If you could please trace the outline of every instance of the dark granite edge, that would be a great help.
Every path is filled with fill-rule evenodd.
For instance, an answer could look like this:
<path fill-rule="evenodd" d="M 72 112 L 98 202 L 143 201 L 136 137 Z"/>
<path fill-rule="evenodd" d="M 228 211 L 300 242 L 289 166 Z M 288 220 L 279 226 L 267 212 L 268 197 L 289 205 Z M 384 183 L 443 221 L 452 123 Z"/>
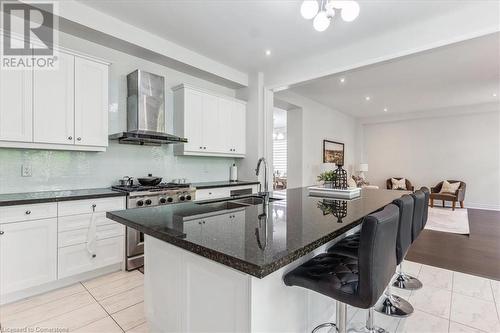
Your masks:
<path fill-rule="evenodd" d="M 240 259 L 205 247 L 188 241 L 183 239 L 183 234 L 179 232 L 178 236 L 172 236 L 167 234 L 156 232 L 119 216 L 113 214 L 113 212 L 107 212 L 105 217 L 120 223 L 144 233 L 145 234 L 173 245 L 188 251 L 219 263 L 242 272 L 256 277 L 261 278 L 261 267 L 244 261 Z"/>
<path fill-rule="evenodd" d="M 147 235 L 179 247 L 190 252 L 222 264 L 226 266 L 248 274 L 260 279 L 274 272 L 300 258 L 341 235 L 362 223 L 362 219 L 348 224 L 342 228 L 336 230 L 300 248 L 271 264 L 260 266 L 249 263 L 243 260 L 191 242 L 184 240 L 181 233 L 177 236 L 172 236 L 146 228 L 142 225 L 131 222 L 131 221 L 116 215 L 111 212 L 107 212 L 105 217 L 135 229 Z"/>
<path fill-rule="evenodd" d="M 262 273 L 261 276 L 256 277 L 262 278 L 297 260 L 306 255 L 310 253 L 321 246 L 331 241 L 340 236 L 346 232 L 354 228 L 362 223 L 363 219 L 359 220 L 348 224 L 347 225 L 308 244 L 271 264 L 266 265 L 261 269 Z"/>
<path fill-rule="evenodd" d="M 252 185 L 257 185 L 261 183 L 258 181 L 239 181 L 235 182 L 225 181 L 221 181 L 220 184 L 212 184 L 218 182 L 207 182 L 207 185 L 202 185 L 205 183 L 193 183 L 192 185 L 198 189 L 208 189 L 212 188 L 231 187 L 239 186 Z"/>
<path fill-rule="evenodd" d="M 57 197 L 36 198 L 18 199 L 0 201 L 0 207 L 7 206 L 11 206 L 27 204 L 34 204 L 41 203 L 56 202 L 78 200 L 98 198 L 117 197 L 128 195 L 126 193 L 117 191 L 112 192 L 95 194 L 79 194 Z"/>

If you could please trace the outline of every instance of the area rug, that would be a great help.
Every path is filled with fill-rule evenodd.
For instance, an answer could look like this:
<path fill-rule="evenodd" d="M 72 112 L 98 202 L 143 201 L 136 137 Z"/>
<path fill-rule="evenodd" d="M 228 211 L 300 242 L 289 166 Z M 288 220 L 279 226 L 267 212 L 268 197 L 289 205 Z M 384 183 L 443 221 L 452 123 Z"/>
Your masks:
<path fill-rule="evenodd" d="M 426 224 L 425 229 L 466 235 L 470 234 L 468 214 L 466 209 L 456 209 L 453 211 L 449 208 L 441 208 L 435 207 L 433 208 L 429 207 L 428 220 Z"/>

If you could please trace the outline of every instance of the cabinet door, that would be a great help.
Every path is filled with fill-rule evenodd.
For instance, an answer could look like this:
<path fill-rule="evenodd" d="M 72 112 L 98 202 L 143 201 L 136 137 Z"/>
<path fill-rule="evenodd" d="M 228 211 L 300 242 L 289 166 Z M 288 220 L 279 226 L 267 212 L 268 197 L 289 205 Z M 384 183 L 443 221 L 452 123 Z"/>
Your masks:
<path fill-rule="evenodd" d="M 108 65 L 81 58 L 75 57 L 75 143 L 78 145 L 95 146 L 102 146 L 104 147 L 108 145 Z"/>
<path fill-rule="evenodd" d="M 220 139 L 219 112 L 219 108 L 218 104 L 219 98 L 208 94 L 203 94 L 202 97 L 203 139 L 203 152 L 220 152 L 224 149 Z"/>
<path fill-rule="evenodd" d="M 2 295 L 39 285 L 56 280 L 57 270 L 57 218 L 12 223 L 0 225 L 0 293 Z"/>
<path fill-rule="evenodd" d="M 123 262 L 124 258 L 124 237 L 114 237 L 112 238 L 99 240 L 98 239 L 94 256 L 88 252 L 86 244 L 81 244 L 70 246 L 59 248 L 58 273 L 59 279 L 86 272 L 110 265 Z"/>
<path fill-rule="evenodd" d="M 219 138 L 220 136 L 222 150 L 221 153 L 232 154 L 234 148 L 234 144 L 232 136 L 234 131 L 232 127 L 233 107 L 234 102 L 220 97 L 219 102 L 219 118 L 220 122 L 219 127 Z"/>
<path fill-rule="evenodd" d="M 32 127 L 32 76 L 33 74 L 31 70 L 8 70 L 0 69 L 0 140 L 11 141 L 31 142 L 33 138 Z"/>
<path fill-rule="evenodd" d="M 188 139 L 188 143 L 184 144 L 184 150 L 194 152 L 201 152 L 203 149 L 203 130 L 202 107 L 202 94 L 191 90 L 184 90 L 184 136 Z"/>
<path fill-rule="evenodd" d="M 70 144 L 74 144 L 74 56 L 59 52 L 58 63 L 58 68 L 51 70 L 34 70 L 34 77 L 33 102 L 34 112 L 34 142 L 41 143 Z"/>
<path fill-rule="evenodd" d="M 245 154 L 246 150 L 246 105 L 238 102 L 233 102 L 234 106 L 231 115 L 231 126 L 230 130 L 233 153 L 240 154 Z"/>

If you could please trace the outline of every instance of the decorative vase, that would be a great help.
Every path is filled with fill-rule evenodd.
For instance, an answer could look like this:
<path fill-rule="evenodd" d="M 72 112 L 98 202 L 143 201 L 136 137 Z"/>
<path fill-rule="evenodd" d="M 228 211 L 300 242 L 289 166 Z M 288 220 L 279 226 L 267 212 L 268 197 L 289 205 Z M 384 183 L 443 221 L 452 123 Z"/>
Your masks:
<path fill-rule="evenodd" d="M 323 185 L 326 188 L 334 188 L 334 181 L 325 181 Z"/>

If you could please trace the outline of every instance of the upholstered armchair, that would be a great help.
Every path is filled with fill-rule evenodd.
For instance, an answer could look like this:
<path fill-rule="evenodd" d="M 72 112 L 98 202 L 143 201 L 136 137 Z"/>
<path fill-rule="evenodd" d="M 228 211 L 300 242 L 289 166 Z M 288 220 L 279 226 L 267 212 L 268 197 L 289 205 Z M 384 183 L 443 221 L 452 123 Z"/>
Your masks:
<path fill-rule="evenodd" d="M 393 188 L 392 183 L 392 178 L 399 180 L 403 179 L 401 178 L 403 177 L 394 177 L 387 179 L 386 184 L 387 189 L 391 189 Z M 410 191 L 414 191 L 414 187 L 408 179 L 405 179 L 406 189 L 406 190 Z"/>
<path fill-rule="evenodd" d="M 432 187 L 431 186 L 430 203 L 431 207 L 434 207 L 434 199 L 438 200 L 442 200 L 442 206 L 445 207 L 445 201 L 452 201 L 452 210 L 455 210 L 457 200 L 460 204 L 460 208 L 464 208 L 464 201 L 466 188 L 466 184 L 464 182 L 456 180 L 448 180 L 449 183 L 455 183 L 459 181 L 460 185 L 458 189 L 455 193 L 440 193 L 443 183 L 444 182 L 439 182 L 436 186 Z"/>

